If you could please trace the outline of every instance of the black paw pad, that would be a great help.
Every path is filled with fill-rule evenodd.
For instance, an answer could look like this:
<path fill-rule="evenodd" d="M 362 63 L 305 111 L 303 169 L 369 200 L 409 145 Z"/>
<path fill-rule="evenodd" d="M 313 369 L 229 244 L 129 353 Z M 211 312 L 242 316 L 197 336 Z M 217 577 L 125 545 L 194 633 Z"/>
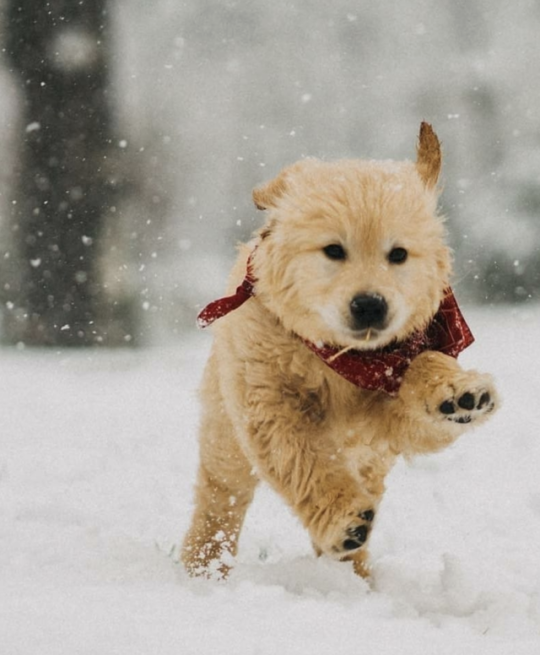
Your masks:
<path fill-rule="evenodd" d="M 467 410 L 471 410 L 475 408 L 476 401 L 474 395 L 469 392 L 465 392 L 458 400 L 458 404 L 460 408 Z"/>
<path fill-rule="evenodd" d="M 488 392 L 484 392 L 481 396 L 479 402 L 476 409 L 480 409 L 491 402 L 491 398 L 489 393 Z"/>
<path fill-rule="evenodd" d="M 368 533 L 369 529 L 366 525 L 360 525 L 353 529 L 350 533 L 351 536 L 356 539 L 362 544 L 367 540 Z"/>
<path fill-rule="evenodd" d="M 375 514 L 373 510 L 370 509 L 360 513 L 358 516 L 362 519 L 368 522 L 372 522 L 374 518 Z"/>
<path fill-rule="evenodd" d="M 364 525 L 362 525 L 351 528 L 347 531 L 350 537 L 343 542 L 343 548 L 346 550 L 351 550 L 359 548 L 364 544 L 367 539 L 369 531 L 368 526 Z"/>
<path fill-rule="evenodd" d="M 449 415 L 455 413 L 456 409 L 454 404 L 451 400 L 447 400 L 442 403 L 439 407 L 440 412 L 446 415 Z"/>
<path fill-rule="evenodd" d="M 346 539 L 343 543 L 343 548 L 346 550 L 353 550 L 359 548 L 362 544 L 357 542 L 356 540 L 350 539 Z"/>

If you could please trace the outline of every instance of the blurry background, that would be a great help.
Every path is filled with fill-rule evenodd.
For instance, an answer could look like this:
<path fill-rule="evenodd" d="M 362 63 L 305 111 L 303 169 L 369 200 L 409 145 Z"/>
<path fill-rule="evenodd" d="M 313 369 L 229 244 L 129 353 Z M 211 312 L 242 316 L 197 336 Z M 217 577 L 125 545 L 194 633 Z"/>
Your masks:
<path fill-rule="evenodd" d="M 247 238 L 261 221 L 251 202 L 251 189 L 299 157 L 414 158 L 419 122 L 432 122 L 444 146 L 444 192 L 441 203 L 456 254 L 456 289 L 460 299 L 482 303 L 528 303 L 540 295 L 540 3 L 535 0 L 456 0 L 388 2 L 361 0 L 241 0 L 83 0 L 2 0 L 2 59 L 0 73 L 0 209 L 1 213 L 0 282 L 4 343 L 49 345 L 144 344 L 181 336 L 193 328 L 197 309 L 222 291 L 237 241 Z"/>

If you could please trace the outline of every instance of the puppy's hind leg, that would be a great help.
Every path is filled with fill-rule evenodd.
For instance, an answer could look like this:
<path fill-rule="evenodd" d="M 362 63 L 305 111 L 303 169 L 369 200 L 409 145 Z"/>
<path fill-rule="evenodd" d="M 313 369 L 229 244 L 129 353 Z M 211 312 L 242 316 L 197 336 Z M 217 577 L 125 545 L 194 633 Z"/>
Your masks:
<path fill-rule="evenodd" d="M 227 577 L 237 550 L 238 539 L 247 509 L 252 500 L 257 480 L 252 473 L 252 468 L 243 454 L 234 436 L 233 429 L 228 418 L 219 406 L 212 406 L 212 411 L 207 411 L 203 419 L 201 428 L 200 461 L 195 493 L 195 507 L 190 528 L 184 540 L 181 556 L 182 561 L 189 575 L 222 578 Z"/>

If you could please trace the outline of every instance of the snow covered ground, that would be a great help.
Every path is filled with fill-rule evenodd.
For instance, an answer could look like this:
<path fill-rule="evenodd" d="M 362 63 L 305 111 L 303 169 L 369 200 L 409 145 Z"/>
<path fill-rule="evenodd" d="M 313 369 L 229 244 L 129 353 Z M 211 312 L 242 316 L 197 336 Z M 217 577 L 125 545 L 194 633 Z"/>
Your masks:
<path fill-rule="evenodd" d="M 174 562 L 174 551 L 188 524 L 197 457 L 196 434 L 198 412 L 195 391 L 211 337 L 206 334 L 188 339 L 183 345 L 139 352 L 0 352 L 1 433 L 0 440 L 0 655 L 163 655 L 252 655 L 327 654 L 539 655 L 540 644 L 540 308 L 466 312 L 478 342 L 461 356 L 462 363 L 495 372 L 505 404 L 493 420 L 442 454 L 399 463 L 392 474 L 372 539 L 373 580 L 371 586 L 353 575 L 348 565 L 315 558 L 303 529 L 274 495 L 262 488 L 250 512 L 241 541 L 238 566 L 227 583 L 190 580 Z"/>

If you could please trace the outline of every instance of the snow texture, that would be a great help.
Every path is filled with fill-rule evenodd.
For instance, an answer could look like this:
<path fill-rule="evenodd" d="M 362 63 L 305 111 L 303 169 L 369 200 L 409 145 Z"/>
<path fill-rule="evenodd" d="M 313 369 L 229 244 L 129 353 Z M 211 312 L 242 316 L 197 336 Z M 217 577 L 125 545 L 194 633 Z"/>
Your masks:
<path fill-rule="evenodd" d="M 462 363 L 494 372 L 506 404 L 492 421 L 441 454 L 398 463 L 391 475 L 372 539 L 373 579 L 371 585 L 353 575 L 349 565 L 314 557 L 307 536 L 291 513 L 268 489 L 262 487 L 249 514 L 241 541 L 238 565 L 228 582 L 191 580 L 175 562 L 175 551 L 188 524 L 197 458 L 196 438 L 198 411 L 195 391 L 210 340 L 206 334 L 186 341 L 180 349 L 172 347 L 138 352 L 55 353 L 2 351 L 0 387 L 3 403 L 0 460 L 0 638 L 2 655 L 179 655 L 369 654 L 429 655 L 538 655 L 540 649 L 540 461 L 538 382 L 540 308 L 466 313 L 478 342 L 461 356 Z"/>

